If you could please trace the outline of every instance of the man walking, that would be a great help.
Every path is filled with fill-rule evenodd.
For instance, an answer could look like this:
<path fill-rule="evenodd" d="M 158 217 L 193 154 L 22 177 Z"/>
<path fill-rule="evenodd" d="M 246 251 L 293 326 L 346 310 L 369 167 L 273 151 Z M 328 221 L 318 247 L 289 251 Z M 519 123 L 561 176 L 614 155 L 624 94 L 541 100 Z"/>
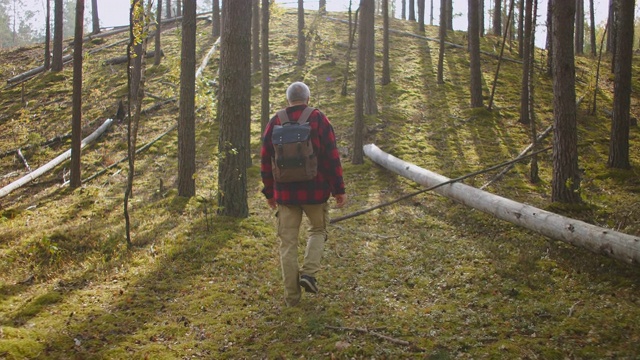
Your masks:
<path fill-rule="evenodd" d="M 307 85 L 301 82 L 294 82 L 287 88 L 286 95 L 289 106 L 285 109 L 286 113 L 281 112 L 272 117 L 264 131 L 261 152 L 261 174 L 264 187 L 262 191 L 266 197 L 268 205 L 273 209 L 278 209 L 278 235 L 281 241 L 280 255 L 284 284 L 285 303 L 289 306 L 294 306 L 299 303 L 301 296 L 301 287 L 311 293 L 318 293 L 316 274 L 320 269 L 320 264 L 325 242 L 327 238 L 328 212 L 328 200 L 331 195 L 335 198 L 337 207 L 342 207 L 347 201 L 342 173 L 342 168 L 333 128 L 327 117 L 317 109 L 307 110 L 310 97 L 310 91 Z M 307 114 L 314 154 L 317 158 L 317 174 L 310 180 L 287 182 L 282 182 L 274 180 L 274 165 L 276 156 L 272 139 L 273 129 L 290 119 L 293 123 L 303 116 L 303 112 Z M 299 268 L 298 259 L 298 239 L 303 212 L 308 218 L 310 225 L 303 263 Z"/>

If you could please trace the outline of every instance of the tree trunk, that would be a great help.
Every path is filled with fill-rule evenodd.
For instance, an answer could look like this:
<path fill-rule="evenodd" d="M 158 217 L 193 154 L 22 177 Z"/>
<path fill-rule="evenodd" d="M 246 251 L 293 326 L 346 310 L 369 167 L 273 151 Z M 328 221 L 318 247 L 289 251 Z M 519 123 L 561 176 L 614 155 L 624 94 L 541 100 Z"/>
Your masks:
<path fill-rule="evenodd" d="M 415 1 L 417 0 L 408 0 L 409 2 L 409 11 L 408 20 L 413 21 L 417 20 L 416 19 L 415 14 Z"/>
<path fill-rule="evenodd" d="M 365 34 L 365 83 L 364 87 L 365 105 L 365 114 L 368 115 L 377 114 L 377 106 L 375 84 L 375 30 L 374 23 L 375 17 L 373 0 L 365 0 L 361 2 L 361 8 L 363 3 L 367 3 L 367 6 L 363 7 L 361 14 L 361 22 L 366 31 Z"/>
<path fill-rule="evenodd" d="M 357 9 L 355 13 L 354 19 L 352 22 L 352 0 L 350 0 L 349 4 L 348 13 L 349 21 L 348 19 L 349 31 L 349 46 L 347 52 L 345 56 L 345 67 L 343 73 L 343 80 L 341 92 L 342 97 L 348 95 L 348 80 L 350 71 L 351 55 L 353 50 L 353 46 L 355 39 L 356 32 L 358 29 L 358 16 L 360 8 Z"/>
<path fill-rule="evenodd" d="M 196 171 L 195 154 L 196 156 L 195 133 L 195 72 L 196 68 L 195 64 L 196 48 L 196 0 L 184 0 L 184 15 L 182 19 L 182 37 L 181 60 L 180 90 L 178 140 L 179 145 L 178 164 L 178 196 L 191 197 L 195 195 L 195 181 L 193 177 Z"/>
<path fill-rule="evenodd" d="M 430 26 L 433 26 L 434 24 L 434 0 L 430 0 Z"/>
<path fill-rule="evenodd" d="M 615 54 L 616 38 L 616 17 L 617 17 L 615 4 L 616 0 L 609 0 L 609 11 L 608 18 L 609 30 L 609 34 L 607 38 L 607 52 L 610 54 Z"/>
<path fill-rule="evenodd" d="M 524 29 L 520 43 L 524 45 L 522 49 L 523 66 L 521 86 L 520 111 L 520 117 L 519 122 L 526 125 L 530 124 L 531 121 L 530 116 L 530 91 L 529 93 L 531 79 L 530 74 L 530 68 L 532 60 L 532 49 L 530 45 L 532 33 L 532 21 L 533 0 L 526 0 L 524 19 Z"/>
<path fill-rule="evenodd" d="M 382 78 L 381 85 L 386 85 L 391 82 L 390 75 L 390 69 L 389 30 L 389 13 L 388 9 L 389 1 L 387 0 L 382 0 L 383 22 L 383 59 Z M 423 8 L 424 6 L 424 0 L 420 0 L 423 2 Z"/>
<path fill-rule="evenodd" d="M 298 41 L 297 56 L 297 65 L 302 66 L 306 64 L 306 44 L 304 30 L 305 25 L 304 12 L 304 0 L 298 0 L 298 28 L 297 37 Z"/>
<path fill-rule="evenodd" d="M 212 0 L 212 35 L 214 39 L 218 38 L 220 35 L 221 26 L 220 13 L 220 5 L 219 0 Z"/>
<path fill-rule="evenodd" d="M 49 70 L 51 66 L 51 53 L 50 48 L 51 38 L 50 9 L 50 0 L 46 0 L 46 5 L 45 28 L 45 44 L 44 65 L 44 69 Z"/>
<path fill-rule="evenodd" d="M 51 70 L 55 72 L 60 72 L 63 68 L 62 54 L 63 48 L 63 0 L 55 0 L 54 5 L 54 29 L 53 50 L 53 54 L 52 65 Z"/>
<path fill-rule="evenodd" d="M 172 4 L 171 0 L 166 0 L 166 15 L 168 19 L 172 18 Z M 163 0 L 159 0 L 157 1 L 161 1 Z"/>
<path fill-rule="evenodd" d="M 446 0 L 441 0 L 440 22 L 439 27 L 439 54 L 437 76 L 437 84 L 444 84 L 444 59 L 445 51 L 446 27 L 446 13 L 441 10 L 446 8 Z"/>
<path fill-rule="evenodd" d="M 402 0 L 401 7 L 401 19 L 406 20 L 407 18 L 407 0 Z"/>
<path fill-rule="evenodd" d="M 69 149 L 44 165 L 30 173 L 0 189 L 0 198 L 3 198 L 13 191 L 28 183 L 44 174 L 70 158 L 72 150 Z M 113 122 L 113 119 L 107 119 L 101 126 L 88 136 L 81 142 L 81 148 L 83 148 L 94 141 L 108 129 Z"/>
<path fill-rule="evenodd" d="M 621 261 L 629 264 L 638 265 L 640 261 L 640 237 L 622 233 L 606 228 L 601 228 L 584 222 L 559 215 L 505 198 L 485 192 L 476 188 L 460 183 L 453 183 L 433 190 L 439 194 L 460 203 L 514 224 L 536 232 L 542 235 L 574 245 Z M 450 180 L 445 177 L 401 160 L 383 152 L 372 143 L 364 147 L 365 154 L 374 161 L 387 169 L 412 180 L 426 187 L 431 187 Z M 569 49 L 574 50 L 571 45 Z"/>
<path fill-rule="evenodd" d="M 425 0 L 417 0 L 418 14 L 419 32 L 424 34 L 425 30 Z"/>
<path fill-rule="evenodd" d="M 629 156 L 630 107 L 631 82 L 632 78 L 633 45 L 634 31 L 634 16 L 635 0 L 618 1 L 617 17 L 616 56 L 614 82 L 614 90 L 613 113 L 612 119 L 609 156 L 607 165 L 612 168 L 627 169 L 631 168 Z"/>
<path fill-rule="evenodd" d="M 573 45 L 573 40 L 575 12 L 575 1 L 555 1 L 553 12 L 553 80 L 554 102 L 554 142 L 553 161 L 552 202 L 575 203 L 581 202 L 581 197 L 579 192 L 580 184 L 580 175 L 578 165 L 576 104 L 575 89 L 575 71 Z"/>
<path fill-rule="evenodd" d="M 585 20 L 584 13 L 584 0 L 576 0 L 576 11 L 575 40 L 574 38 L 575 44 L 575 54 L 584 54 L 584 24 Z"/>
<path fill-rule="evenodd" d="M 263 134 L 270 119 L 270 81 L 269 77 L 270 69 L 269 44 L 269 32 L 270 10 L 270 0 L 262 0 L 262 11 L 261 38 L 262 42 L 261 57 L 261 123 L 261 134 Z"/>
<path fill-rule="evenodd" d="M 74 189 L 81 186 L 81 153 L 82 131 L 82 67 L 83 63 L 82 59 L 83 41 L 74 41 L 73 87 L 73 92 L 72 127 L 72 146 L 70 172 L 71 170 L 70 181 L 70 187 Z M 74 39 L 83 39 L 84 13 L 84 0 L 76 0 L 75 32 Z"/>
<path fill-rule="evenodd" d="M 99 20 L 98 7 L 97 0 L 91 0 L 92 10 L 92 25 L 93 29 L 91 33 L 96 34 L 100 33 L 100 24 Z"/>
<path fill-rule="evenodd" d="M 361 0 L 359 10 L 361 20 L 359 21 L 356 74 L 355 109 L 353 139 L 354 147 L 352 157 L 352 163 L 356 165 L 364 163 L 364 155 L 362 150 L 364 142 L 364 115 L 365 101 L 364 90 L 365 86 L 366 40 L 366 32 L 368 31 L 365 18 L 368 11 L 367 7 L 372 7 L 372 0 Z"/>
<path fill-rule="evenodd" d="M 553 71 L 553 62 L 552 58 L 553 48 L 553 4 L 554 4 L 553 0 L 548 0 L 547 11 L 547 26 L 546 24 L 547 30 L 546 44 L 547 56 L 547 75 L 552 77 Z"/>
<path fill-rule="evenodd" d="M 528 28 L 529 40 L 526 46 L 529 50 L 527 55 L 529 58 L 529 103 L 528 101 L 531 136 L 534 154 L 538 149 L 538 143 L 537 126 L 535 108 L 535 99 L 534 74 L 536 69 L 534 60 L 535 54 L 535 33 L 537 17 L 538 0 L 526 0 L 532 2 L 531 17 L 530 15 L 531 23 Z M 538 158 L 535 154 L 531 159 L 529 177 L 531 183 L 535 184 L 540 181 L 539 173 Z"/>
<path fill-rule="evenodd" d="M 597 55 L 596 33 L 595 14 L 594 4 L 594 0 L 590 0 L 590 34 L 591 50 L 591 54 L 594 59 Z"/>
<path fill-rule="evenodd" d="M 162 0 L 158 0 L 157 6 L 157 10 L 156 14 L 157 14 L 156 24 L 155 43 L 155 48 L 154 53 L 159 55 L 154 57 L 154 65 L 156 66 L 160 65 L 162 56 L 161 43 L 161 26 L 162 18 L 161 20 L 162 8 Z"/>
<path fill-rule="evenodd" d="M 326 0 L 320 0 L 319 3 L 319 13 L 322 15 L 326 15 Z"/>
<path fill-rule="evenodd" d="M 445 12 L 447 21 L 446 22 L 447 26 L 447 30 L 453 31 L 453 0 L 446 0 L 446 10 Z"/>
<path fill-rule="evenodd" d="M 494 2 L 493 19 L 493 34 L 496 36 L 501 36 L 502 30 L 502 0 L 495 0 Z"/>
<path fill-rule="evenodd" d="M 479 18 L 478 12 L 479 8 L 479 0 L 468 0 L 468 35 L 470 58 L 470 83 L 471 107 L 478 108 L 483 106 L 482 89 L 482 78 L 480 56 Z"/>
<path fill-rule="evenodd" d="M 478 18 L 479 24 L 479 33 L 480 37 L 484 37 L 485 33 L 485 14 L 484 12 L 485 8 L 485 4 L 484 0 L 479 0 L 479 15 L 478 13 L 479 19 Z"/>
<path fill-rule="evenodd" d="M 223 8 L 223 29 L 221 37 L 221 61 L 219 105 L 220 116 L 218 182 L 218 199 L 219 213 L 224 216 L 243 218 L 248 217 L 247 184 L 247 152 L 251 150 L 246 148 L 250 125 L 251 90 L 250 57 L 246 56 L 251 50 L 251 19 L 245 15 L 251 11 L 251 0 L 234 0 L 225 2 Z"/>
<path fill-rule="evenodd" d="M 176 0 L 176 16 L 179 17 L 183 16 L 183 1 L 181 0 Z"/>
<path fill-rule="evenodd" d="M 252 72 L 255 73 L 260 70 L 260 30 L 261 32 L 260 23 L 260 0 L 252 0 Z"/>
<path fill-rule="evenodd" d="M 519 0 L 518 23 L 518 29 L 517 27 L 518 35 L 518 54 L 520 58 L 523 58 L 524 44 L 525 43 L 524 38 L 524 24 L 525 4 L 525 0 Z"/>

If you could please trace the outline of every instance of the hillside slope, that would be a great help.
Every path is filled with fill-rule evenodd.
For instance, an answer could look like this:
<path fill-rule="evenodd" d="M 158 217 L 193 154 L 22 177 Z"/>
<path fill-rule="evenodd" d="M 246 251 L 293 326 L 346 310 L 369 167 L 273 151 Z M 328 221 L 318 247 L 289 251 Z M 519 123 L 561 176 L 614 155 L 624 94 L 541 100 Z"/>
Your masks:
<path fill-rule="evenodd" d="M 531 233 L 429 193 L 332 226 L 319 279 L 320 295 L 304 295 L 300 307 L 286 308 L 283 303 L 274 216 L 259 192 L 259 74 L 254 75 L 252 139 L 254 166 L 249 169 L 250 219 L 221 218 L 215 215 L 217 176 L 217 125 L 214 121 L 217 61 L 212 61 L 197 86 L 197 196 L 192 199 L 177 198 L 177 133 L 172 131 L 137 157 L 132 211 L 134 249 L 126 249 L 122 205 L 127 170 L 125 162 L 74 191 L 62 186 L 65 166 L 0 200 L 0 357 L 10 359 L 35 358 L 59 359 L 190 358 L 242 359 L 329 358 L 545 358 L 635 358 L 640 351 L 640 274 L 636 268 Z M 392 35 L 392 84 L 377 87 L 379 115 L 367 118 L 367 140 L 396 156 L 452 178 L 513 158 L 529 143 L 529 129 L 518 123 L 520 68 L 516 62 L 503 63 L 493 113 L 468 107 L 468 59 L 463 49 L 446 48 L 446 85 L 436 84 L 437 43 L 396 33 Z M 339 216 L 401 196 L 418 186 L 368 162 L 358 167 L 350 164 L 354 79 L 349 78 L 349 96 L 340 96 L 348 26 L 308 13 L 309 55 L 306 67 L 296 67 L 295 13 L 275 8 L 271 28 L 271 105 L 273 112 L 286 105 L 284 91 L 290 82 L 303 79 L 312 89 L 311 103 L 327 114 L 336 129 L 350 201 L 346 209 L 331 209 L 331 216 Z M 584 170 L 583 207 L 550 207 L 551 154 L 540 156 L 542 182 L 529 184 L 526 164 L 519 165 L 488 191 L 630 234 L 640 235 L 640 136 L 638 127 L 632 127 L 632 171 L 606 169 L 612 84 L 608 74 L 601 79 L 597 116 L 586 115 L 593 89 L 595 61 L 578 57 L 577 90 L 581 97 L 579 119 L 580 165 Z M 58 74 L 42 74 L 20 86 L 1 90 L 0 102 L 0 154 L 20 147 L 33 168 L 69 148 L 69 140 L 42 147 L 40 143 L 71 131 L 71 67 Z M 102 66 L 103 60 L 124 54 L 125 44 L 104 49 L 85 59 L 83 123 L 87 134 L 116 113 L 118 101 L 126 94 L 126 65 Z M 160 67 L 147 66 L 147 108 L 179 94 L 179 30 L 167 30 L 163 38 L 165 57 Z M 126 124 L 119 123 L 83 154 L 83 179 L 123 158 L 126 153 Z M 139 145 L 167 131 L 178 119 L 175 101 L 149 112 L 141 122 Z M 0 52 L 2 80 L 39 65 L 42 48 L 37 46 Z M 538 70 L 535 90 L 538 127 L 543 130 L 553 122 L 550 81 Z M 0 187 L 25 173 L 23 164 L 13 155 L 0 157 Z M 212 45 L 209 23 L 198 24 L 198 63 Z M 482 56 L 486 95 L 497 64 L 494 56 Z M 416 33 L 417 25 L 394 19 L 393 28 Z M 499 39 L 485 36 L 482 50 L 495 53 Z M 634 77 L 633 116 L 638 118 L 638 82 Z M 86 47 L 104 47 L 125 38 L 123 34 Z M 471 178 L 467 184 L 481 186 L 492 174 Z M 464 33 L 452 33 L 449 41 L 463 45 Z M 437 38 L 437 27 L 428 27 L 426 36 Z M 388 339 L 410 342 L 409 346 Z"/>

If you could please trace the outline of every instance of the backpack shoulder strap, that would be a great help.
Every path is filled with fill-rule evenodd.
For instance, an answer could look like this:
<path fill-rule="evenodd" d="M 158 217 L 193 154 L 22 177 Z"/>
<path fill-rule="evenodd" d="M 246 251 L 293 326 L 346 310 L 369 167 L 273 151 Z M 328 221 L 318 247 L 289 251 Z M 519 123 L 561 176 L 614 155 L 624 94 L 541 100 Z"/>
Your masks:
<path fill-rule="evenodd" d="M 300 117 L 297 122 L 300 124 L 303 124 L 307 122 L 309 117 L 314 110 L 316 110 L 315 108 L 307 106 L 303 111 Z"/>
<path fill-rule="evenodd" d="M 277 113 L 277 115 L 280 120 L 281 124 L 283 124 L 290 121 L 287 114 L 286 107 L 285 109 L 279 110 Z"/>

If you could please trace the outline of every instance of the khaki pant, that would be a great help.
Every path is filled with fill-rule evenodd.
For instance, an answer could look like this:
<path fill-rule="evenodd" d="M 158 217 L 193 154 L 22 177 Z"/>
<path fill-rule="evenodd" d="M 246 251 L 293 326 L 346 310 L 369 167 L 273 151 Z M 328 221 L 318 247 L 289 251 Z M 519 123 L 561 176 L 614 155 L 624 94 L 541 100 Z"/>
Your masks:
<path fill-rule="evenodd" d="M 325 242 L 327 238 L 328 210 L 328 203 L 309 205 L 278 205 L 278 235 L 281 241 L 280 250 L 280 255 L 284 284 L 284 294 L 287 305 L 294 306 L 300 301 L 301 293 L 298 276 L 307 275 L 314 277 L 319 270 Z M 299 230 L 301 225 L 303 211 L 309 220 L 310 226 L 308 230 L 308 237 L 302 267 L 299 269 L 298 256 Z"/>

